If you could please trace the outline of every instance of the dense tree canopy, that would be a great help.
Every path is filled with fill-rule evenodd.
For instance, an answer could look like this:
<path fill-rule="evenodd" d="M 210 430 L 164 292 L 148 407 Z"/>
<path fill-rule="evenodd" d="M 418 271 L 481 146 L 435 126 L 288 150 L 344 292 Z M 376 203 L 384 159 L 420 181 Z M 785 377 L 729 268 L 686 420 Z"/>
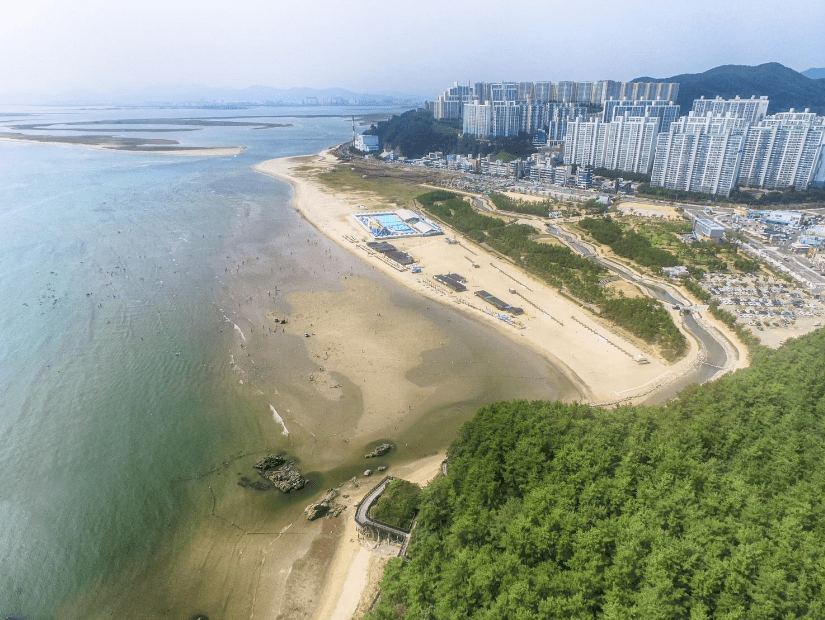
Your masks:
<path fill-rule="evenodd" d="M 707 385 L 687 389 L 676 402 L 660 407 L 628 407 L 610 411 L 577 404 L 518 401 L 487 406 L 465 425 L 449 450 L 449 475 L 426 487 L 407 563 L 396 559 L 387 567 L 380 602 L 369 618 L 508 619 L 602 618 L 684 619 L 825 618 L 825 564 L 822 560 L 825 526 L 825 331 L 820 330 L 774 351 L 760 352 L 751 367 Z"/>
<path fill-rule="evenodd" d="M 666 267 L 678 264 L 678 258 L 669 252 L 652 246 L 651 242 L 645 237 L 631 230 L 624 230 L 610 218 L 584 218 L 578 224 L 590 233 L 596 241 L 609 246 L 617 255 L 633 260 L 641 265 L 649 267 Z"/>
<path fill-rule="evenodd" d="M 383 150 L 397 150 L 406 157 L 419 158 L 430 152 L 441 151 L 447 154 L 455 153 L 481 155 L 506 153 L 506 157 L 526 157 L 537 151 L 526 133 L 516 136 L 479 139 L 472 135 L 462 134 L 460 121 L 450 120 L 435 120 L 431 112 L 424 110 L 412 110 L 399 115 L 395 115 L 386 121 L 381 121 L 363 133 L 378 135 Z"/>

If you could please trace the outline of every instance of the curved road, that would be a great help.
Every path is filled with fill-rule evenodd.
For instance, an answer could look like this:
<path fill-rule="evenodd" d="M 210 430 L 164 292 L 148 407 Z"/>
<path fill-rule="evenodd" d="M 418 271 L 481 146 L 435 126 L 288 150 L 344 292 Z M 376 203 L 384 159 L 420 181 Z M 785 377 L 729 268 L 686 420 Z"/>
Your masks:
<path fill-rule="evenodd" d="M 683 313 L 684 326 L 700 343 L 699 362 L 691 372 L 675 381 L 645 400 L 649 404 L 656 404 L 664 402 L 676 396 L 679 391 L 691 383 L 702 383 L 712 379 L 726 371 L 731 370 L 736 360 L 736 351 L 724 336 L 711 326 L 698 320 L 692 313 Z M 674 305 L 686 305 L 685 300 L 674 296 L 675 291 L 669 290 L 663 285 L 651 282 L 629 269 L 599 256 L 592 248 L 578 240 L 574 236 L 551 225 L 546 225 L 547 230 L 562 240 L 575 251 L 599 263 L 610 271 L 631 282 L 649 291 L 653 296 L 667 304 Z"/>

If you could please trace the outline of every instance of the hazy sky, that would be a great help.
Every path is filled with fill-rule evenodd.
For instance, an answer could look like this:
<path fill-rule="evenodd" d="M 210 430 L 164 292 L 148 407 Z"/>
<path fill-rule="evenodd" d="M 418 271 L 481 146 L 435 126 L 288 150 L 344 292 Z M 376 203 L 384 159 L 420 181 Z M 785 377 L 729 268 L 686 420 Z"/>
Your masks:
<path fill-rule="evenodd" d="M 0 24 L 0 96 L 24 93 L 58 94 L 75 90 L 118 92 L 164 84 L 200 84 L 219 87 L 342 87 L 361 92 L 393 90 L 434 96 L 454 81 L 601 79 L 627 80 L 641 76 L 661 77 L 703 71 L 721 64 L 758 64 L 774 60 L 799 71 L 825 65 L 825 34 L 821 1 L 788 3 L 717 0 L 622 0 L 613 3 L 548 0 L 414 0 L 264 1 L 162 0 L 24 0 L 4 7 Z"/>

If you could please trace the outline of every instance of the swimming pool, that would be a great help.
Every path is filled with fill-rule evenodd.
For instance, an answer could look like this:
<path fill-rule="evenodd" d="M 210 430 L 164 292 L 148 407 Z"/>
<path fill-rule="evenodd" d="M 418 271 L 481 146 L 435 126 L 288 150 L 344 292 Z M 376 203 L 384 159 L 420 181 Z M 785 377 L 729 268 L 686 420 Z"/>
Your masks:
<path fill-rule="evenodd" d="M 388 237 L 426 236 L 443 233 L 440 227 L 423 219 L 418 214 L 412 213 L 416 216 L 411 225 L 404 221 L 396 212 L 380 212 L 378 213 L 356 213 L 352 215 L 363 227 L 367 229 L 373 238 Z"/>

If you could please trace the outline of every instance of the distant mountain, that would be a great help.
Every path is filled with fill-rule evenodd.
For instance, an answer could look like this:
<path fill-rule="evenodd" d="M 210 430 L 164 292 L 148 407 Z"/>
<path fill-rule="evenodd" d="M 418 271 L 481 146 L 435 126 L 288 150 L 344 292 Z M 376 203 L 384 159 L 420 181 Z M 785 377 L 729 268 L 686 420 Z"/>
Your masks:
<path fill-rule="evenodd" d="M 787 110 L 792 107 L 801 110 L 807 108 L 820 114 L 825 114 L 825 79 L 812 79 L 778 63 L 767 63 L 756 66 L 734 65 L 720 66 L 698 74 L 684 74 L 666 78 L 638 78 L 633 81 L 651 81 L 680 82 L 680 87 L 678 101 L 684 114 L 690 110 L 694 99 L 716 97 L 731 98 L 738 95 L 744 98 L 765 95 L 770 99 L 770 113 Z"/>
<path fill-rule="evenodd" d="M 44 97 L 28 98 L 27 103 L 66 105 L 132 105 L 163 104 L 176 105 L 187 104 L 198 105 L 221 104 L 257 104 L 272 103 L 288 105 L 299 105 L 313 99 L 320 105 L 327 103 L 338 105 L 353 103 L 368 105 L 416 105 L 426 100 L 425 96 L 415 94 L 395 93 L 358 93 L 341 88 L 314 89 L 310 88 L 290 88 L 284 89 L 255 85 L 240 89 L 222 88 L 193 84 L 165 84 L 136 90 L 105 93 L 86 91 L 75 91 Z"/>
<path fill-rule="evenodd" d="M 825 68 L 811 68 L 801 73 L 811 79 L 818 79 L 825 78 Z"/>

